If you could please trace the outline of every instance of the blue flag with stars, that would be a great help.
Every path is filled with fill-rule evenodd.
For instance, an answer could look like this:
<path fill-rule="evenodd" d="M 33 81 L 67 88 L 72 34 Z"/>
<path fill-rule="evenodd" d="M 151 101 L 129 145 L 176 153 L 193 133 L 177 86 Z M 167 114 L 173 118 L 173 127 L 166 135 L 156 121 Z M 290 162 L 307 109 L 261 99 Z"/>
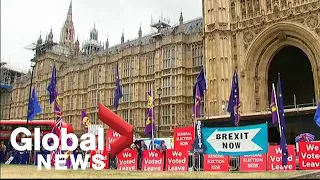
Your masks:
<path fill-rule="evenodd" d="M 319 102 L 316 112 L 314 118 L 315 123 L 320 127 L 320 102 Z"/>
<path fill-rule="evenodd" d="M 120 83 L 119 70 L 118 65 L 117 63 L 116 70 L 116 83 L 115 96 L 114 103 L 114 107 L 117 111 L 119 104 L 120 99 L 122 96 L 122 91 Z"/>
<path fill-rule="evenodd" d="M 51 79 L 50 83 L 47 88 L 48 92 L 49 92 L 49 96 L 50 104 L 56 99 L 58 95 L 57 88 L 56 70 L 56 67 L 54 63 L 53 67 Z"/>
<path fill-rule="evenodd" d="M 238 126 L 240 119 L 240 102 L 239 89 L 238 76 L 236 71 L 235 71 L 233 76 L 231 92 L 230 94 L 228 106 L 227 110 L 230 114 L 235 126 Z"/>
<path fill-rule="evenodd" d="M 40 106 L 36 96 L 36 92 L 35 88 L 33 88 L 32 93 L 32 95 L 28 105 L 28 113 L 27 120 L 33 120 L 35 116 L 41 112 L 42 110 Z"/>
<path fill-rule="evenodd" d="M 278 101 L 278 105 L 280 121 L 280 130 L 279 128 L 280 134 L 280 146 L 282 153 L 282 165 L 287 165 L 288 159 L 288 150 L 286 140 L 286 128 L 284 110 L 284 105 L 283 101 L 282 88 L 281 84 L 280 75 L 278 75 L 277 89 Z"/>

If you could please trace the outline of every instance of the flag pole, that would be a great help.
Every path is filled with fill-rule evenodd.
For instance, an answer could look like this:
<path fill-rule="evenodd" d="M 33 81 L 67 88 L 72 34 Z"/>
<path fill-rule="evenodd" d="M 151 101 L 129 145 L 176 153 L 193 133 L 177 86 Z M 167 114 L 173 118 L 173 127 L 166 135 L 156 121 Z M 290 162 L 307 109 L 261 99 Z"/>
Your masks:
<path fill-rule="evenodd" d="M 97 123 L 98 117 L 98 108 L 99 100 L 98 95 L 99 97 L 99 91 L 98 93 L 99 89 L 99 87 L 96 92 L 96 104 L 97 104 L 95 117 L 95 121 L 94 121 L 96 126 Z"/>
<path fill-rule="evenodd" d="M 154 123 L 152 119 L 151 126 L 151 140 L 152 146 L 152 150 L 154 150 L 154 128 L 153 127 Z"/>
<path fill-rule="evenodd" d="M 194 131 L 194 137 L 196 140 L 196 130 L 197 116 L 197 107 L 195 106 L 197 106 L 196 102 L 197 104 L 196 95 L 197 91 L 196 89 L 194 101 L 194 107 L 193 105 L 194 111 L 194 115 L 193 119 L 194 119 L 193 125 L 194 129 L 193 127 Z M 199 158 L 198 156 L 199 162 L 199 167 L 200 165 L 200 154 L 198 154 Z M 194 161 L 194 168 L 196 168 L 196 165 Z M 198 170 L 196 171 L 199 171 L 200 167 L 196 169 Z"/>
<path fill-rule="evenodd" d="M 151 134 L 152 138 L 151 136 L 152 140 L 151 138 L 152 147 L 152 150 L 154 150 L 154 111 L 153 106 L 154 108 L 153 103 L 154 103 L 153 98 L 154 96 L 152 95 L 154 95 L 152 91 L 150 92 L 152 99 L 152 108 L 151 106 L 152 110 L 151 112 L 150 110 L 151 114 L 151 121 L 152 119 L 151 126 Z"/>
<path fill-rule="evenodd" d="M 280 138 L 281 138 L 282 132 L 281 128 L 281 124 L 279 123 L 281 123 L 280 118 L 278 105 L 277 100 L 277 96 L 275 92 L 275 87 L 273 82 L 272 86 L 272 90 L 275 96 L 274 95 L 275 101 L 276 109 L 278 121 L 278 125 Z"/>

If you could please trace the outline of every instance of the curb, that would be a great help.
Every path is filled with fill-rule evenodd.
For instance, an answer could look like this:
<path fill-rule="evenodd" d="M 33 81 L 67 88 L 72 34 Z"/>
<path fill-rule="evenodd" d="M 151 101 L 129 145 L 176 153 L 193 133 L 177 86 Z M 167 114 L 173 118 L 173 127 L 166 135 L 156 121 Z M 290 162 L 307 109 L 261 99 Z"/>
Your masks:
<path fill-rule="evenodd" d="M 312 171 L 314 172 L 307 173 L 300 175 L 295 176 L 288 179 L 320 179 L 320 171 Z"/>

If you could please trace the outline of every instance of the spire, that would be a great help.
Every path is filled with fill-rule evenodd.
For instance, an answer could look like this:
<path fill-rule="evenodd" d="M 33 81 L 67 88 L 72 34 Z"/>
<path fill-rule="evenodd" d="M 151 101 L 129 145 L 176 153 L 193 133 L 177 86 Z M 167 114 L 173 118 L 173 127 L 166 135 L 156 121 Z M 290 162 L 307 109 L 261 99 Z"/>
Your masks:
<path fill-rule="evenodd" d="M 180 25 L 183 24 L 183 20 L 182 9 L 181 10 L 179 19 Z"/>
<path fill-rule="evenodd" d="M 41 32 L 40 31 L 40 35 L 38 39 L 37 44 L 40 45 L 42 44 Z"/>
<path fill-rule="evenodd" d="M 98 41 L 98 32 L 95 27 L 95 23 L 94 22 L 94 26 L 90 33 L 90 40 L 94 40 Z"/>
<path fill-rule="evenodd" d="M 72 0 L 70 0 L 70 3 L 68 12 L 66 20 L 62 28 L 60 36 L 60 44 L 67 45 L 65 46 L 70 46 L 70 47 L 74 45 L 74 32 L 75 34 L 74 29 L 72 18 Z"/>
<path fill-rule="evenodd" d="M 123 30 L 121 38 L 121 44 L 125 43 L 124 42 L 124 30 Z"/>
<path fill-rule="evenodd" d="M 52 25 L 50 31 L 50 32 L 48 36 L 48 40 L 49 42 L 53 42 L 53 38 Z"/>
<path fill-rule="evenodd" d="M 45 39 L 45 43 L 49 42 L 48 41 L 48 33 L 46 33 Z"/>
<path fill-rule="evenodd" d="M 107 50 L 109 46 L 108 37 L 107 35 L 107 40 L 105 44 L 106 48 Z"/>
<path fill-rule="evenodd" d="M 80 44 L 78 39 L 78 35 L 77 38 L 77 39 L 75 43 L 75 47 L 79 48 Z"/>
<path fill-rule="evenodd" d="M 183 21 L 182 8 L 181 10 L 179 20 L 179 30 L 182 34 L 184 31 L 184 26 Z"/>
<path fill-rule="evenodd" d="M 72 22 L 72 0 L 70 0 L 69 11 L 68 9 L 67 20 L 65 21 Z"/>
<path fill-rule="evenodd" d="M 141 24 L 140 22 L 140 27 L 138 33 L 138 37 L 141 38 L 142 37 L 142 33 Z"/>
<path fill-rule="evenodd" d="M 80 48 L 80 44 L 78 38 L 78 34 L 77 36 L 77 40 L 75 42 L 75 53 L 74 51 L 75 55 L 79 55 Z"/>

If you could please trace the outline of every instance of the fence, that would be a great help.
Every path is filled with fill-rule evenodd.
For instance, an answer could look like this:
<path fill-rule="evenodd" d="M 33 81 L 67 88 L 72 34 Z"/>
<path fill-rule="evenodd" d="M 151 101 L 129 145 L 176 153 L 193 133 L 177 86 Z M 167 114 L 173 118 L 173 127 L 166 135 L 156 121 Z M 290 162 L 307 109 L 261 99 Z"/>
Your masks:
<path fill-rule="evenodd" d="M 188 171 L 203 171 L 204 169 L 204 154 L 196 153 L 189 152 L 188 157 Z M 239 170 L 240 164 L 240 157 L 238 156 L 231 156 L 229 160 L 229 163 L 230 171 L 235 171 Z M 118 160 L 117 156 L 113 158 L 109 158 L 109 168 L 112 169 L 117 169 L 118 165 Z M 32 164 L 36 165 L 35 160 L 36 162 L 36 157 L 34 160 L 30 160 L 32 159 L 32 155 L 33 153 L 31 153 L 31 157 L 29 153 L 28 156 L 28 164 Z M 15 164 L 26 164 L 21 162 L 22 159 L 20 158 L 22 157 L 16 157 L 14 161 L 12 162 L 15 162 Z M 138 169 L 142 168 L 141 167 L 142 159 L 138 158 Z M 48 152 L 41 155 L 46 156 L 47 154 L 51 154 Z M 34 153 L 34 154 L 35 156 L 41 153 Z M 76 155 L 78 156 L 83 155 L 80 153 Z M 17 152 L 16 150 L 14 154 L 17 154 L 18 150 Z M 11 161 L 9 162 L 10 164 L 11 162 Z M 16 162 L 19 161 L 21 161 L 20 162 Z"/>

